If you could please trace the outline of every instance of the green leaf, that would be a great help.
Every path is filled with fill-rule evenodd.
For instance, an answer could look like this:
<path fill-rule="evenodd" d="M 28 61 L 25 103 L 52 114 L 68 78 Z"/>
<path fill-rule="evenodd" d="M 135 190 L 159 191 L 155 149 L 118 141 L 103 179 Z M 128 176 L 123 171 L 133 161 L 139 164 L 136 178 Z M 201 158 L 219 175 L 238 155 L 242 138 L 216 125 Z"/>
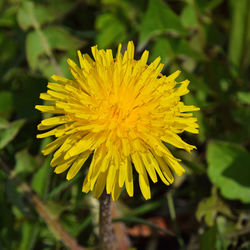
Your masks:
<path fill-rule="evenodd" d="M 246 27 L 248 11 L 248 0 L 244 0 L 238 1 L 230 0 L 231 5 L 232 17 L 231 31 L 229 43 L 229 59 L 232 64 L 232 72 L 237 75 L 241 65 L 242 61 L 245 37 L 247 33 L 246 32 Z"/>
<path fill-rule="evenodd" d="M 185 6 L 182 11 L 181 16 L 181 21 L 184 27 L 193 27 L 197 26 L 198 23 L 195 10 L 195 6 L 194 4 L 190 4 L 186 6 Z"/>
<path fill-rule="evenodd" d="M 250 92 L 238 92 L 237 94 L 237 98 L 238 98 L 240 102 L 247 104 L 250 104 Z"/>
<path fill-rule="evenodd" d="M 154 47 L 153 48 L 152 53 L 150 53 L 150 61 L 152 61 L 159 56 L 161 56 L 162 60 L 164 64 L 168 64 L 171 61 L 176 57 L 176 55 L 169 40 L 170 39 L 163 38 L 159 38 L 155 43 Z"/>
<path fill-rule="evenodd" d="M 28 153 L 27 149 L 24 149 L 24 150 L 17 152 L 15 156 L 16 160 L 16 163 L 14 171 L 16 174 L 26 172 L 24 173 L 28 173 L 32 172 L 38 167 L 36 162 L 34 158 Z"/>
<path fill-rule="evenodd" d="M 53 49 L 57 49 L 65 51 L 74 49 L 75 50 L 83 46 L 84 43 L 85 42 L 75 37 L 65 30 L 59 27 L 55 26 L 50 26 L 41 31 L 33 31 L 28 34 L 26 40 L 26 47 L 27 59 L 29 64 L 32 69 L 37 69 L 39 62 L 39 57 L 42 56 L 47 55 L 47 48 Z"/>
<path fill-rule="evenodd" d="M 159 56 L 161 56 L 163 61 L 163 63 L 169 63 L 178 57 L 183 58 L 183 57 L 188 58 L 193 58 L 193 59 L 201 61 L 201 60 L 205 60 L 205 57 L 201 52 L 197 51 L 191 47 L 189 43 L 184 39 L 166 38 L 160 37 L 156 42 L 150 57 L 151 60 Z"/>
<path fill-rule="evenodd" d="M 203 0 L 199 0 L 195 1 L 195 2 L 201 11 L 206 12 L 206 11 L 210 11 L 215 8 L 224 1 L 222 0 L 209 0 L 211 1 Z"/>
<path fill-rule="evenodd" d="M 101 14 L 103 15 L 99 15 L 96 21 L 96 29 L 99 31 L 96 38 L 96 43 L 102 48 L 106 48 L 112 46 L 115 40 L 116 45 L 120 42 L 124 42 L 126 39 L 126 28 L 124 24 L 114 16 L 110 14 Z"/>
<path fill-rule="evenodd" d="M 35 242 L 38 235 L 39 230 L 39 226 L 38 223 L 27 222 L 23 222 L 25 223 L 22 223 L 22 236 L 20 244 L 20 246 L 19 250 L 30 250 L 34 249 Z"/>
<path fill-rule="evenodd" d="M 16 24 L 16 13 L 18 10 L 18 5 L 13 4 L 13 5 L 6 9 L 7 10 L 1 11 L 0 20 L 0 27 L 4 27 L 11 28 L 15 26 Z"/>
<path fill-rule="evenodd" d="M 47 39 L 49 44 L 52 49 L 67 50 L 75 50 L 79 48 L 84 45 L 85 42 L 77 38 L 69 33 L 69 32 L 58 26 L 49 26 L 43 30 L 43 32 Z"/>
<path fill-rule="evenodd" d="M 26 38 L 26 54 L 29 65 L 31 68 L 32 69 L 36 69 L 39 61 L 39 56 L 42 56 L 40 55 L 45 54 L 45 50 L 44 45 L 42 42 L 42 40 L 39 35 L 37 31 L 33 31 L 29 33 Z"/>
<path fill-rule="evenodd" d="M 31 27 L 35 27 L 35 25 L 37 25 L 42 26 L 42 25 L 52 21 L 56 18 L 53 12 L 47 8 L 41 5 L 36 4 L 35 6 L 34 2 L 28 1 L 23 1 L 23 3 L 17 14 L 17 20 L 20 27 L 24 30 L 26 30 Z"/>
<path fill-rule="evenodd" d="M 228 206 L 221 200 L 217 194 L 215 187 L 213 187 L 211 197 L 203 199 L 199 204 L 196 213 L 196 217 L 198 221 L 202 221 L 201 220 L 204 216 L 204 220 L 206 224 L 210 227 L 214 225 L 215 219 L 218 213 L 220 213 L 230 217 L 232 217 L 232 214 Z"/>
<path fill-rule="evenodd" d="M 13 108 L 13 96 L 11 92 L 7 91 L 1 91 L 0 94 L 0 116 L 8 118 L 10 115 Z"/>
<path fill-rule="evenodd" d="M 220 190 L 222 195 L 226 198 L 231 199 L 238 199 L 245 203 L 250 203 L 250 173 L 249 169 L 250 163 L 250 153 L 243 148 L 237 145 L 229 143 L 217 141 L 213 141 L 209 143 L 207 152 L 208 170 L 208 175 L 212 182 L 217 185 Z"/>
<path fill-rule="evenodd" d="M 1 117 L 0 118 L 0 130 L 3 129 L 9 128 L 8 127 L 9 123 L 7 123 L 9 122 Z"/>
<path fill-rule="evenodd" d="M 185 29 L 184 29 L 182 25 L 179 17 L 165 4 L 160 0 L 150 0 L 149 5 L 145 14 L 143 18 L 139 36 L 139 49 L 142 49 L 148 41 L 150 39 L 156 35 L 162 34 L 167 32 L 172 33 L 174 33 L 180 35 L 186 35 L 187 33 Z"/>
<path fill-rule="evenodd" d="M 46 194 L 48 186 L 50 173 L 50 165 L 51 157 L 47 157 L 44 163 L 38 171 L 33 175 L 32 182 L 32 188 L 40 195 L 43 199 Z"/>
<path fill-rule="evenodd" d="M 18 120 L 9 124 L 9 127 L 5 129 L 1 129 L 0 132 L 0 149 L 4 148 L 7 144 L 13 140 L 23 125 L 25 121 L 23 120 Z"/>
<path fill-rule="evenodd" d="M 216 248 L 217 234 L 217 229 L 216 225 L 205 231 L 205 233 L 201 236 L 200 243 L 200 249 L 203 250 L 214 250 L 218 248 Z"/>
<path fill-rule="evenodd" d="M 67 78 L 71 78 L 72 76 L 68 66 L 67 59 L 69 58 L 73 60 L 73 61 L 77 61 L 78 60 L 76 56 L 76 50 L 73 50 L 73 56 L 70 52 L 72 51 L 69 51 L 63 55 L 59 57 L 57 57 L 57 61 L 60 68 L 63 73 L 63 76 Z M 50 58 L 41 57 L 40 59 L 39 57 L 39 62 L 38 66 L 37 66 L 40 71 L 43 72 L 44 76 L 48 77 L 49 79 L 55 72 L 55 70 L 49 59 Z"/>

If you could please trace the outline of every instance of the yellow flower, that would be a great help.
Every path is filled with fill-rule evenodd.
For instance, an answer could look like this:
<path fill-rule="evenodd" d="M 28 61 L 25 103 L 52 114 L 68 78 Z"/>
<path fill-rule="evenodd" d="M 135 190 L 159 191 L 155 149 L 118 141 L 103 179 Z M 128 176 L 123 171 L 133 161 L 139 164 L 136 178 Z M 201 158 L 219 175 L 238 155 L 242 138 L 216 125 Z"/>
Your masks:
<path fill-rule="evenodd" d="M 94 196 L 98 198 L 103 192 L 106 186 L 106 192 L 112 195 L 113 200 L 117 200 L 124 184 L 129 195 L 133 197 L 133 165 L 139 177 L 139 185 L 143 196 L 148 200 L 151 196 L 148 175 L 155 184 L 158 176 L 166 185 L 170 185 L 174 180 L 172 170 L 179 176 L 185 171 L 179 163 L 180 160 L 173 156 L 164 143 L 164 142 L 189 152 L 196 147 L 184 142 L 178 135 L 184 131 L 198 133 L 197 119 L 188 112 L 200 110 L 194 106 L 186 106 L 179 98 L 188 93 L 188 79 L 179 83 L 175 80 L 181 72 L 177 71 L 169 76 L 165 76 L 160 73 L 164 65 L 160 63 L 160 56 L 147 66 L 149 52 L 145 50 L 140 60 L 134 60 L 134 47 L 133 42 L 129 42 L 126 51 L 122 55 L 120 43 L 115 59 L 111 50 L 98 50 L 97 46 L 91 47 L 94 60 L 88 55 L 79 53 L 80 68 L 68 58 L 68 64 L 74 80 L 67 79 L 53 74 L 52 78 L 56 83 L 48 83 L 48 91 L 39 95 L 42 100 L 51 101 L 51 105 L 37 105 L 36 109 L 48 113 L 57 114 L 57 116 L 45 119 L 37 126 L 39 130 L 51 130 L 36 136 L 42 138 L 49 136 L 56 136 L 55 140 L 47 145 L 42 151 L 45 156 L 55 151 L 50 165 L 55 168 L 55 173 L 61 173 L 68 170 L 66 179 L 70 180 L 76 175 L 88 158 L 92 157 L 91 163 L 81 191 L 88 192 L 94 189 Z"/>

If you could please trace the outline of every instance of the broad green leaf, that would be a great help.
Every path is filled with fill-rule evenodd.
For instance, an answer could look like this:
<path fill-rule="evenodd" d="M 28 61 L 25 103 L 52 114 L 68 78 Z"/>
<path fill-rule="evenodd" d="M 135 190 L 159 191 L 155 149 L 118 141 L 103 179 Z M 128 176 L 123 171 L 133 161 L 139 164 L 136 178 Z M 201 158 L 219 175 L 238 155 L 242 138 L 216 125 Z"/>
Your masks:
<path fill-rule="evenodd" d="M 70 50 L 74 49 L 75 50 L 81 47 L 85 43 L 77 38 L 73 36 L 68 32 L 60 27 L 54 26 L 50 26 L 40 31 L 33 31 L 28 34 L 26 40 L 26 47 L 27 59 L 29 64 L 32 69 L 37 69 L 39 62 L 39 57 L 48 54 L 48 48 L 51 50 L 55 49 L 64 50 L 62 51 Z"/>
<path fill-rule="evenodd" d="M 45 54 L 45 48 L 41 38 L 39 35 L 40 34 L 36 31 L 29 32 L 26 38 L 26 54 L 29 65 L 32 69 L 36 69 L 39 61 L 39 56 L 42 56 L 40 55 Z"/>
<path fill-rule="evenodd" d="M 148 40 L 157 35 L 162 34 L 167 32 L 176 34 L 181 35 L 186 35 L 187 33 L 185 29 L 184 29 L 182 25 L 179 17 L 165 4 L 160 0 L 150 0 L 149 3 L 147 10 L 142 20 L 139 37 L 139 49 L 142 49 L 148 41 Z"/>
<path fill-rule="evenodd" d="M 195 5 L 193 4 L 189 4 L 183 8 L 181 15 L 181 21 L 183 25 L 183 26 L 188 27 L 193 27 L 197 26 L 198 23 L 196 14 L 195 9 Z"/>
<path fill-rule="evenodd" d="M 1 129 L 0 132 L 0 149 L 4 148 L 10 142 L 13 140 L 23 125 L 25 121 L 23 120 L 18 120 L 9 124 L 9 127 L 5 129 Z"/>
<path fill-rule="evenodd" d="M 1 117 L 0 118 L 0 130 L 3 129 L 4 129 L 8 128 L 9 124 L 8 121 Z"/>
<path fill-rule="evenodd" d="M 32 156 L 28 153 L 27 149 L 24 149 L 24 150 L 17 152 L 15 156 L 16 160 L 16 163 L 14 171 L 18 174 L 19 173 L 28 173 L 33 172 L 36 168 L 37 170 L 37 164 L 33 156 Z"/>
<path fill-rule="evenodd" d="M 208 175 L 210 179 L 213 183 L 217 185 L 220 190 L 222 195 L 226 198 L 231 199 L 238 199 L 245 203 L 250 203 L 250 173 L 249 169 L 250 163 L 250 153 L 243 148 L 237 145 L 224 142 L 217 141 L 213 141 L 209 143 L 207 151 L 208 171 Z"/>
<path fill-rule="evenodd" d="M 53 12 L 47 8 L 43 6 L 30 1 L 23 1 L 23 3 L 17 14 L 17 20 L 20 27 L 24 30 L 26 30 L 31 27 L 35 27 L 37 25 L 41 26 L 46 23 L 53 21 L 55 18 L 55 16 Z"/>
<path fill-rule="evenodd" d="M 77 38 L 69 33 L 69 32 L 58 26 L 49 26 L 43 30 L 43 32 L 47 39 L 49 44 L 52 49 L 67 50 L 75 50 L 79 48 L 84 45 L 85 42 Z"/>
<path fill-rule="evenodd" d="M 54 1 L 50 1 L 49 4 L 50 9 L 53 11 L 55 17 L 61 18 L 63 17 L 72 11 L 79 3 L 75 1 L 53 0 Z M 77 8 L 76 10 L 78 10 Z"/>
<path fill-rule="evenodd" d="M 96 42 L 100 48 L 106 48 L 111 46 L 114 42 L 117 44 L 120 42 L 124 42 L 126 39 L 126 28 L 124 24 L 118 19 L 113 15 L 109 14 L 102 14 L 97 18 L 96 23 L 96 28 L 98 31 L 97 37 L 96 38 Z"/>
<path fill-rule="evenodd" d="M 213 187 L 211 197 L 203 199 L 199 204 L 196 213 L 196 217 L 198 221 L 202 221 L 201 220 L 204 216 L 204 220 L 206 224 L 210 227 L 214 225 L 217 214 L 220 213 L 230 217 L 232 217 L 232 214 L 229 207 L 221 200 L 217 194 L 216 189 L 217 188 Z"/>
<path fill-rule="evenodd" d="M 172 61 L 178 57 L 183 58 L 183 57 L 188 58 L 193 58 L 193 59 L 201 61 L 201 60 L 205 60 L 205 56 L 200 52 L 193 49 L 185 39 L 166 38 L 160 37 L 156 42 L 150 57 L 151 60 L 159 56 L 161 56 L 163 60 L 163 63 L 167 63 L 168 65 Z"/>
<path fill-rule="evenodd" d="M 152 53 L 150 53 L 150 61 L 152 61 L 159 56 L 161 56 L 163 64 L 169 64 L 176 56 L 176 55 L 169 40 L 170 39 L 163 38 L 159 38 L 155 43 L 154 47 L 153 48 Z"/>
<path fill-rule="evenodd" d="M 238 92 L 237 94 L 237 98 L 238 98 L 240 102 L 247 104 L 250 104 L 250 92 Z"/>
<path fill-rule="evenodd" d="M 203 234 L 200 239 L 200 249 L 203 250 L 214 250 L 218 248 L 216 248 L 217 234 L 218 234 L 217 230 L 217 226 L 215 225 L 209 229 L 203 233 Z"/>
<path fill-rule="evenodd" d="M 46 194 L 49 182 L 50 170 L 51 167 L 50 166 L 51 157 L 47 157 L 40 169 L 33 175 L 32 182 L 32 187 L 40 196 L 40 197 L 44 198 Z"/>
<path fill-rule="evenodd" d="M 203 0 L 196 0 L 195 2 L 198 8 L 203 12 L 211 11 L 213 9 L 223 2 L 223 0 L 209 0 L 211 1 Z"/>
<path fill-rule="evenodd" d="M 11 92 L 7 91 L 1 91 L 0 94 L 0 116 L 8 118 L 10 115 L 13 108 L 13 96 Z"/>
<path fill-rule="evenodd" d="M 2 11 L 1 10 L 0 21 L 0 27 L 2 27 L 13 28 L 16 24 L 16 14 L 18 10 L 18 5 L 13 5 Z"/>
<path fill-rule="evenodd" d="M 248 0 L 244 0 L 238 1 L 230 0 L 231 5 L 232 17 L 231 30 L 229 44 L 229 54 L 228 54 L 230 62 L 232 65 L 232 72 L 237 75 L 239 71 L 241 65 L 243 53 L 245 37 L 247 33 L 246 32 L 247 15 L 249 14 L 248 11 Z"/>
<path fill-rule="evenodd" d="M 30 250 L 34 249 L 35 242 L 38 235 L 39 230 L 39 226 L 37 222 L 27 222 L 29 221 L 22 223 L 22 236 L 20 244 L 20 246 L 19 250 Z"/>

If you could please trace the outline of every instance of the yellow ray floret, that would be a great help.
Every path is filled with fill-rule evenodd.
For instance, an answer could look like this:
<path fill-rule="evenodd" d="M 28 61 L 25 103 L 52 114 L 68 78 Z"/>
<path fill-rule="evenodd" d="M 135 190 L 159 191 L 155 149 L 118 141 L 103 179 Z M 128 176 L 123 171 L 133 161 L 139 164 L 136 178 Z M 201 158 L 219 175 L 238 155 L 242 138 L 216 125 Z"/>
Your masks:
<path fill-rule="evenodd" d="M 94 191 L 94 197 L 99 197 L 104 191 L 112 195 L 113 200 L 117 200 L 124 185 L 129 196 L 133 196 L 134 189 L 133 182 L 133 168 L 137 173 L 140 189 L 146 200 L 151 198 L 149 178 L 155 183 L 160 179 L 164 184 L 169 185 L 174 181 L 173 172 L 181 176 L 185 170 L 180 164 L 180 160 L 175 158 L 164 143 L 167 143 L 189 152 L 197 147 L 185 143 L 178 134 L 185 132 L 198 133 L 197 119 L 193 117 L 192 111 L 196 111 L 200 109 L 192 105 L 186 106 L 180 98 L 188 93 L 188 80 L 177 82 L 177 77 L 181 74 L 179 70 L 168 76 L 161 75 L 161 71 L 164 65 L 160 63 L 160 57 L 156 58 L 151 64 L 147 65 L 149 51 L 144 51 L 140 60 L 134 60 L 134 47 L 133 42 L 129 42 L 123 55 L 119 44 L 115 59 L 111 50 L 98 50 L 97 46 L 92 47 L 93 60 L 89 55 L 78 52 L 80 67 L 69 59 L 67 64 L 75 80 L 70 80 L 60 76 L 53 75 L 52 79 L 56 82 L 48 82 L 48 93 L 41 93 L 40 98 L 51 103 L 47 105 L 37 105 L 36 108 L 42 112 L 56 115 L 43 120 L 38 126 L 38 130 L 46 130 L 36 137 L 41 138 L 49 136 L 56 136 L 55 140 L 48 144 L 42 151 L 45 155 L 55 152 L 50 166 L 55 167 L 55 173 L 61 173 L 68 170 L 66 179 L 70 180 L 79 172 L 87 159 L 92 159 L 82 187 L 83 192 Z"/>

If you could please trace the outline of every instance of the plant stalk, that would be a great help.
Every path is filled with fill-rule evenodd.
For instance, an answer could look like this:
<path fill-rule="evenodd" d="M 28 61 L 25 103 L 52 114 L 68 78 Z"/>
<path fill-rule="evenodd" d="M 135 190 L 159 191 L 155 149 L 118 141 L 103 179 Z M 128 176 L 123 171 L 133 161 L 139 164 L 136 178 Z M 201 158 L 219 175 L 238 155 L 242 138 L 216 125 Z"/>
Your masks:
<path fill-rule="evenodd" d="M 99 217 L 100 223 L 100 249 L 103 250 L 114 250 L 114 237 L 112 225 L 111 206 L 111 196 L 109 195 L 104 191 L 100 198 L 100 213 Z"/>

